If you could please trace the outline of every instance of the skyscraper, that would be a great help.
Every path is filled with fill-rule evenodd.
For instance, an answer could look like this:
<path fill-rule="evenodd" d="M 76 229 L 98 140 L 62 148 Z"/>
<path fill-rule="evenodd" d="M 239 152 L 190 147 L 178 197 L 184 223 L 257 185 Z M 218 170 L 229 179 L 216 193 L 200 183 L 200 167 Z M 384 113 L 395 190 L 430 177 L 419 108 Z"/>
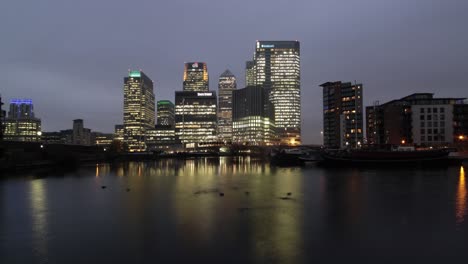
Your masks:
<path fill-rule="evenodd" d="M 272 104 L 268 99 L 267 91 L 261 87 L 251 86 L 245 88 L 236 90 L 233 91 L 233 143 L 258 146 L 272 145 L 275 144 L 275 130 L 273 118 Z"/>
<path fill-rule="evenodd" d="M 183 80 L 183 91 L 199 91 L 203 92 L 209 90 L 209 80 L 207 67 L 206 63 L 202 62 L 189 62 L 185 64 Z"/>
<path fill-rule="evenodd" d="M 74 120 L 73 121 L 73 132 L 72 141 L 74 145 L 91 145 L 91 129 L 85 128 L 84 127 L 84 123 L 82 119 L 76 119 Z"/>
<path fill-rule="evenodd" d="M 301 143 L 301 102 L 300 98 L 301 94 L 300 89 L 300 43 L 297 41 L 257 41 L 254 58 L 255 78 L 255 85 L 263 87 L 269 95 L 269 99 L 274 107 L 274 120 L 279 143 L 283 145 L 297 145 Z"/>
<path fill-rule="evenodd" d="M 10 101 L 10 106 L 8 116 L 5 120 L 4 125 L 4 139 L 8 141 L 20 141 L 37 142 L 41 140 L 41 120 L 35 117 L 33 104 L 31 99 L 14 99 Z"/>
<path fill-rule="evenodd" d="M 177 141 L 181 143 L 187 148 L 197 148 L 204 144 L 217 141 L 216 137 L 217 111 L 217 100 L 215 92 L 175 91 L 175 133 Z"/>
<path fill-rule="evenodd" d="M 247 87 L 251 86 L 255 86 L 255 62 L 253 61 L 248 61 L 246 62 L 245 75 L 245 86 Z"/>
<path fill-rule="evenodd" d="M 153 91 L 153 81 L 141 71 L 130 71 L 128 77 L 124 77 L 124 143 L 126 143 L 130 152 L 134 152 L 145 151 L 146 148 L 144 140 L 145 140 L 146 129 L 154 128 L 155 122 L 155 99 Z"/>
<path fill-rule="evenodd" d="M 237 88 L 236 77 L 228 70 L 227 70 L 221 74 L 219 78 L 218 89 L 218 98 L 219 96 L 218 105 L 218 136 L 221 141 L 226 142 L 232 142 L 232 101 L 233 91 Z"/>
<path fill-rule="evenodd" d="M 174 111 L 174 105 L 171 101 L 167 100 L 161 100 L 157 101 L 157 125 L 172 126 L 174 126 L 175 121 L 174 120 L 175 116 Z"/>
<path fill-rule="evenodd" d="M 323 130 L 324 146 L 331 148 L 337 148 L 356 147 L 363 143 L 363 117 L 362 100 L 363 91 L 362 84 L 353 84 L 349 82 L 343 83 L 339 81 L 337 82 L 328 82 L 320 85 L 323 89 Z"/>

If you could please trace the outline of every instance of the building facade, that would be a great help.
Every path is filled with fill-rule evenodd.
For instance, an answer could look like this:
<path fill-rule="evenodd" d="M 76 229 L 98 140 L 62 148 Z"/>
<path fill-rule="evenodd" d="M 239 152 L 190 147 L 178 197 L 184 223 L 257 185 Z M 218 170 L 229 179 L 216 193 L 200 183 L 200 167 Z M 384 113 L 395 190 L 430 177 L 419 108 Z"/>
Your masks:
<path fill-rule="evenodd" d="M 158 125 L 169 126 L 174 126 L 175 122 L 175 114 L 174 105 L 171 101 L 167 100 L 160 100 L 158 101 L 157 102 L 157 123 Z"/>
<path fill-rule="evenodd" d="M 119 124 L 114 126 L 114 139 L 119 141 L 123 142 L 124 138 L 124 125 Z"/>
<path fill-rule="evenodd" d="M 363 144 L 363 109 L 362 104 L 363 98 L 363 89 L 362 84 L 353 84 L 349 82 L 344 83 L 339 81 L 337 82 L 328 82 L 320 85 L 323 89 L 323 143 L 325 147 L 332 148 L 355 148 Z"/>
<path fill-rule="evenodd" d="M 10 101 L 10 106 L 8 116 L 4 121 L 4 140 L 9 141 L 37 142 L 41 141 L 41 120 L 35 117 L 33 104 L 31 99 L 14 99 Z"/>
<path fill-rule="evenodd" d="M 209 91 L 209 79 L 207 67 L 207 64 L 203 62 L 189 62 L 185 64 L 183 80 L 183 91 L 196 91 L 205 92 Z"/>
<path fill-rule="evenodd" d="M 203 143 L 217 142 L 217 100 L 215 92 L 175 91 L 175 134 L 177 142 L 182 144 L 185 148 L 196 148 Z"/>
<path fill-rule="evenodd" d="M 245 73 L 245 86 L 247 87 L 256 85 L 255 82 L 256 81 L 255 74 L 255 61 L 248 61 L 246 62 Z"/>
<path fill-rule="evenodd" d="M 153 81 L 141 71 L 130 71 L 128 77 L 124 77 L 124 142 L 127 146 L 129 152 L 140 152 L 146 150 L 145 142 L 146 130 L 154 128 L 155 122 L 155 98 L 153 90 Z"/>
<path fill-rule="evenodd" d="M 218 87 L 218 136 L 219 140 L 223 142 L 228 143 L 232 142 L 232 100 L 233 92 L 237 87 L 236 77 L 228 70 L 227 70 L 221 74 L 219 78 Z"/>
<path fill-rule="evenodd" d="M 263 146 L 274 145 L 276 142 L 274 120 L 274 111 L 272 103 L 269 100 L 266 90 L 261 87 L 255 86 L 251 86 L 242 89 L 234 90 L 233 93 L 233 143 L 242 145 Z"/>
<path fill-rule="evenodd" d="M 91 135 L 91 129 L 85 128 L 84 127 L 84 123 L 82 119 L 77 119 L 73 120 L 73 131 L 72 144 L 77 145 L 83 145 L 88 146 L 92 144 Z"/>
<path fill-rule="evenodd" d="M 368 144 L 413 144 L 423 146 L 429 146 L 450 145 L 464 142 L 464 138 L 468 130 L 468 107 L 463 98 L 434 98 L 433 93 L 417 93 L 379 105 L 370 106 L 366 107 L 366 113 L 367 119 L 366 123 Z"/>
<path fill-rule="evenodd" d="M 283 145 L 297 145 L 301 144 L 301 103 L 300 68 L 300 43 L 297 41 L 257 41 L 254 58 L 255 78 L 255 85 L 263 87 L 269 95 L 269 99 L 274 106 L 274 120 L 279 143 Z"/>
<path fill-rule="evenodd" d="M 152 129 L 147 130 L 146 139 L 145 141 L 149 151 L 167 151 L 173 148 L 176 142 L 175 137 L 175 131 L 174 126 L 170 125 L 162 125 L 158 124 Z"/>

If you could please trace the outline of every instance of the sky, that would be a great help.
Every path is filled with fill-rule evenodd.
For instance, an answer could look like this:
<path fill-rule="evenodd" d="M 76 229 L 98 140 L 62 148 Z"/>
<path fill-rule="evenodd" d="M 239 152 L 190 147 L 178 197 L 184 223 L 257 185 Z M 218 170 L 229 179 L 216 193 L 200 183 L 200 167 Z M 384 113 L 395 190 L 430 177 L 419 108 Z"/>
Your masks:
<path fill-rule="evenodd" d="M 245 86 L 245 61 L 252 59 L 256 40 L 300 40 L 301 48 L 302 136 L 304 143 L 321 143 L 322 117 L 322 92 L 319 84 L 329 81 L 356 81 L 364 84 L 364 105 L 371 105 L 377 100 L 381 103 L 417 92 L 427 92 L 446 97 L 468 97 L 466 77 L 468 73 L 468 0 L 238 0 L 234 1 L 214 0 L 92 0 L 17 0 L 3 2 L 0 12 L 0 93 L 6 102 L 13 98 L 29 98 L 33 100 L 36 116 L 42 119 L 42 131 L 55 131 L 72 128 L 72 119 L 84 119 L 85 127 L 102 132 L 113 132 L 115 124 L 123 123 L 123 79 L 128 73 L 128 69 L 141 69 L 154 80 L 156 100 L 174 100 L 174 91 L 181 90 L 184 62 L 203 61 L 207 63 L 210 79 L 210 90 L 217 90 L 217 79 L 224 70 L 229 69 L 238 78 L 238 89 Z"/>

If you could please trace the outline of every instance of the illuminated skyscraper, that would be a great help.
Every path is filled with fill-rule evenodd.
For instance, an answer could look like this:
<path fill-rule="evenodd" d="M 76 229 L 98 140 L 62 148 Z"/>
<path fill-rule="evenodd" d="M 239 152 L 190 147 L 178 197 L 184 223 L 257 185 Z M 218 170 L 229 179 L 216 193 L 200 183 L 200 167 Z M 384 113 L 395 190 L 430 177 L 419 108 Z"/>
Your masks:
<path fill-rule="evenodd" d="M 175 133 L 177 141 L 187 148 L 197 148 L 217 141 L 216 135 L 217 121 L 217 100 L 215 92 L 175 91 L 175 119 L 176 123 L 175 128 Z"/>
<path fill-rule="evenodd" d="M 246 62 L 245 75 L 245 86 L 247 87 L 251 86 L 255 86 L 255 62 L 253 61 L 248 61 Z"/>
<path fill-rule="evenodd" d="M 32 100 L 28 99 L 14 99 L 10 101 L 10 108 L 9 112 L 4 124 L 4 139 L 8 141 L 18 141 L 37 142 L 41 140 L 41 120 L 35 117 L 33 105 Z"/>
<path fill-rule="evenodd" d="M 260 146 L 272 145 L 275 144 L 275 126 L 274 128 L 272 105 L 268 98 L 267 91 L 261 87 L 252 86 L 241 89 L 235 90 L 233 92 L 233 142 L 238 144 Z"/>
<path fill-rule="evenodd" d="M 199 91 L 204 92 L 209 90 L 209 83 L 208 72 L 206 63 L 202 62 L 189 62 L 185 64 L 183 80 L 183 91 Z"/>
<path fill-rule="evenodd" d="M 157 124 L 159 125 L 170 126 L 174 126 L 175 121 L 174 120 L 175 116 L 174 111 L 174 105 L 171 101 L 167 100 L 160 100 L 158 101 L 157 102 Z"/>
<path fill-rule="evenodd" d="M 362 84 L 353 84 L 349 82 L 343 83 L 339 81 L 337 82 L 328 82 L 320 85 L 323 89 L 323 137 L 325 146 L 331 148 L 337 148 L 356 147 L 363 143 L 363 120 L 362 97 Z"/>
<path fill-rule="evenodd" d="M 227 70 L 221 74 L 219 78 L 218 89 L 218 98 L 219 96 L 218 104 L 218 136 L 221 141 L 226 142 L 232 142 L 232 100 L 233 92 L 237 87 L 236 81 L 236 77 L 228 70 Z"/>
<path fill-rule="evenodd" d="M 274 107 L 274 120 L 279 143 L 285 145 L 297 145 L 301 143 L 301 115 L 300 70 L 300 43 L 297 41 L 257 41 L 254 59 L 255 75 L 256 85 L 264 88 L 269 95 L 269 99 Z"/>
<path fill-rule="evenodd" d="M 129 76 L 124 78 L 124 143 L 126 143 L 130 152 L 146 151 L 145 138 L 146 130 L 154 128 L 155 122 L 155 99 L 153 91 L 153 81 L 141 71 L 130 71 Z"/>

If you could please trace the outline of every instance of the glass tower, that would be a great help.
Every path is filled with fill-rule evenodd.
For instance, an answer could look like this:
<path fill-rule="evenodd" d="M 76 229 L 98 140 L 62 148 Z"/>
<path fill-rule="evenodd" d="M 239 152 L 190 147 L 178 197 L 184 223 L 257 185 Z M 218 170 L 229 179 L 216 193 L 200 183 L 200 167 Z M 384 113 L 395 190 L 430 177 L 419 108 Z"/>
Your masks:
<path fill-rule="evenodd" d="M 255 86 L 255 62 L 253 61 L 248 61 L 246 62 L 245 75 L 245 86 L 247 87 L 251 86 Z"/>
<path fill-rule="evenodd" d="M 170 126 L 174 126 L 174 120 L 175 116 L 174 111 L 174 105 L 171 101 L 167 100 L 161 100 L 157 101 L 157 124 L 159 125 Z"/>
<path fill-rule="evenodd" d="M 301 142 L 301 122 L 300 65 L 300 43 L 297 41 L 257 41 L 254 58 L 255 62 L 254 64 L 256 85 L 265 88 L 274 109 L 274 121 L 276 128 L 276 132 L 280 144 L 285 145 L 299 145 Z"/>
<path fill-rule="evenodd" d="M 130 152 L 146 151 L 145 140 L 146 129 L 154 128 L 155 122 L 155 99 L 153 91 L 153 81 L 141 71 L 130 71 L 128 77 L 124 77 L 124 143 L 126 143 Z"/>
<path fill-rule="evenodd" d="M 221 141 L 226 142 L 232 142 L 232 100 L 233 92 L 237 87 L 236 81 L 236 77 L 228 70 L 227 70 L 221 74 L 219 78 L 218 89 L 218 137 Z"/>
<path fill-rule="evenodd" d="M 4 139 L 8 141 L 15 141 L 36 142 L 40 141 L 41 137 L 41 120 L 35 117 L 34 113 L 34 109 L 33 105 L 32 100 L 28 99 L 14 99 L 10 101 L 10 106 L 8 116 L 4 123 Z"/>
<path fill-rule="evenodd" d="M 208 72 L 206 63 L 202 62 L 189 62 L 185 64 L 184 74 L 183 79 L 183 91 L 209 91 L 209 83 Z"/>

